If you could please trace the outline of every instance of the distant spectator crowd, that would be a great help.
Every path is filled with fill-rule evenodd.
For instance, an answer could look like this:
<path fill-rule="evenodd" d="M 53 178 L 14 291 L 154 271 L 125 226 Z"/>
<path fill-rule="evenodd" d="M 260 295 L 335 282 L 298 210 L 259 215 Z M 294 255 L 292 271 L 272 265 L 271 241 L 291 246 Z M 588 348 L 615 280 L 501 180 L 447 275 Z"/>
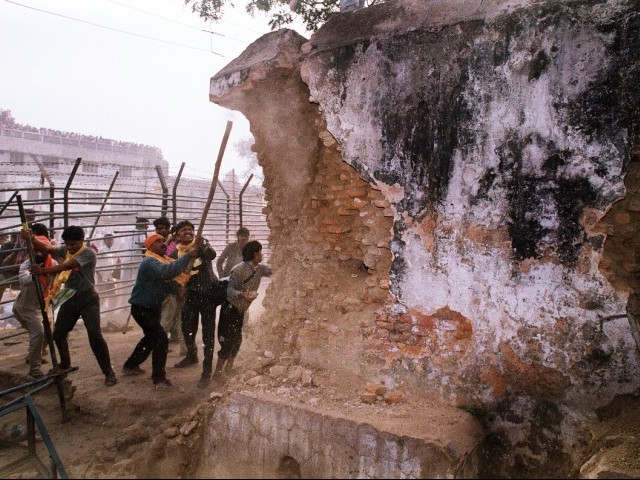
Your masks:
<path fill-rule="evenodd" d="M 127 142 L 80 134 L 69 132 L 65 132 L 41 127 L 39 128 L 28 125 L 23 125 L 16 122 L 12 115 L 10 110 L 0 109 L 0 128 L 3 128 L 25 132 L 35 133 L 48 136 L 68 139 L 80 142 L 92 143 L 105 146 L 119 147 L 123 147 L 131 149 L 139 149 L 158 156 L 162 156 L 161 150 L 156 147 L 131 142 Z"/>

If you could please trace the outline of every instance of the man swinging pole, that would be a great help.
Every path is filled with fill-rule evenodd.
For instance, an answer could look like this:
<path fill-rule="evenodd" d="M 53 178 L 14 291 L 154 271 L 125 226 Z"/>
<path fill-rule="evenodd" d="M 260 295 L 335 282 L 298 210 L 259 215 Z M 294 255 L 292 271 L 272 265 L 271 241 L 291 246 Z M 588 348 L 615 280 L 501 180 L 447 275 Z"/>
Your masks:
<path fill-rule="evenodd" d="M 33 280 L 37 294 L 38 301 L 42 316 L 43 328 L 44 328 L 45 340 L 49 348 L 52 365 L 57 366 L 58 362 L 50 324 L 41 283 L 37 275 L 33 274 Z M 64 388 L 62 382 L 62 378 L 59 374 L 55 378 L 61 409 L 63 422 L 69 421 L 64 392 Z M 29 233 L 29 225 L 27 220 L 25 211 L 20 193 L 16 197 L 23 230 Z M 30 236 L 26 236 L 27 241 L 26 243 L 30 259 L 31 265 L 36 265 L 36 260 L 33 245 Z"/>
<path fill-rule="evenodd" d="M 216 255 L 215 250 L 205 241 L 198 258 L 190 261 L 188 267 L 182 275 L 175 280 L 181 287 L 180 297 L 184 298 L 181 311 L 181 325 L 186 348 L 186 356 L 174 365 L 175 368 L 185 368 L 198 363 L 197 348 L 194 340 L 198 330 L 198 318 L 201 322 L 204 358 L 202 364 L 202 374 L 198 385 L 202 387 L 207 385 L 212 375 L 213 357 L 215 337 L 216 308 L 222 304 L 224 292 L 211 264 Z M 214 170 L 214 174 L 209 194 L 197 231 L 196 238 L 202 235 L 215 192 L 218 180 L 221 163 L 233 122 L 228 121 Z M 188 221 L 181 221 L 176 226 L 179 245 L 171 255 L 179 259 L 194 240 L 194 226 Z"/>

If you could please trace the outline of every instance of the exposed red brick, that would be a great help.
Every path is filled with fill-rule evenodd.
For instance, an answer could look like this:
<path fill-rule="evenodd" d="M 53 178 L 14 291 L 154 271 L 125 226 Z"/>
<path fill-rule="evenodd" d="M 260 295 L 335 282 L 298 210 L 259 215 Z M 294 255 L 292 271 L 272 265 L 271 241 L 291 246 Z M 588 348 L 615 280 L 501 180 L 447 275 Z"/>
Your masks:
<path fill-rule="evenodd" d="M 409 323 L 395 322 L 394 325 L 394 329 L 399 332 L 406 332 L 411 331 L 412 325 Z"/>
<path fill-rule="evenodd" d="M 390 333 L 389 336 L 389 340 L 396 343 L 403 343 L 407 341 L 409 339 L 410 335 L 406 333 L 402 333 L 398 332 L 399 333 Z"/>
<path fill-rule="evenodd" d="M 322 231 L 333 234 L 342 234 L 347 233 L 351 230 L 349 228 L 341 227 L 334 225 L 330 225 L 322 229 Z"/>
<path fill-rule="evenodd" d="M 439 320 L 448 321 L 456 324 L 456 333 L 455 335 L 457 339 L 470 338 L 472 335 L 473 330 L 471 322 L 468 319 L 458 312 L 451 310 L 446 306 L 438 310 L 433 316 Z"/>
<path fill-rule="evenodd" d="M 557 370 L 547 367 L 538 363 L 528 363 L 522 360 L 511 347 L 507 342 L 501 342 L 500 347 L 500 351 L 503 361 L 505 381 L 508 383 L 510 391 L 515 392 L 522 392 L 537 396 L 561 396 L 566 385 L 562 373 Z"/>
<path fill-rule="evenodd" d="M 414 322 L 414 315 L 410 312 L 404 314 L 399 316 L 396 320 L 397 323 L 413 324 Z"/>
<path fill-rule="evenodd" d="M 362 198 L 357 197 L 353 199 L 353 206 L 358 209 L 360 209 L 368 205 L 368 202 L 361 199 Z"/>
<path fill-rule="evenodd" d="M 376 322 L 376 326 L 378 326 L 380 328 L 388 330 L 392 330 L 394 325 L 392 322 L 378 321 Z"/>
<path fill-rule="evenodd" d="M 378 199 L 373 201 L 372 200 L 373 205 L 379 208 L 387 208 L 391 205 L 390 204 L 387 200 L 382 199 Z"/>
<path fill-rule="evenodd" d="M 432 332 L 433 334 L 433 329 L 434 328 L 417 325 L 416 325 L 412 327 L 412 333 L 417 336 L 422 337 L 429 336 Z"/>
<path fill-rule="evenodd" d="M 367 194 L 366 188 L 362 187 L 350 187 L 344 190 L 344 194 L 350 197 L 351 198 L 361 197 L 365 197 Z"/>
<path fill-rule="evenodd" d="M 347 208 L 341 207 L 337 209 L 337 214 L 341 216 L 357 216 L 359 212 L 357 209 Z"/>
<path fill-rule="evenodd" d="M 382 329 L 384 330 L 379 330 L 375 332 L 375 337 L 379 339 L 384 340 L 388 339 L 390 335 L 390 332 L 387 330 Z"/>
<path fill-rule="evenodd" d="M 417 321 L 417 325 L 428 328 L 433 329 L 436 325 L 436 321 L 434 317 L 420 314 L 417 314 L 416 317 Z"/>

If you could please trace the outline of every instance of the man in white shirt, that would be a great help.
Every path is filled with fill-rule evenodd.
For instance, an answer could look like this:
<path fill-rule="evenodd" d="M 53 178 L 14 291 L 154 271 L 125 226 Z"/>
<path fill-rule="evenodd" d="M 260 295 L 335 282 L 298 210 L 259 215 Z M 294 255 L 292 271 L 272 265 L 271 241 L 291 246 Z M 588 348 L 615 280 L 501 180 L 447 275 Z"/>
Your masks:
<path fill-rule="evenodd" d="M 104 249 L 98 251 L 97 256 L 97 266 L 96 270 L 97 284 L 97 289 L 100 294 L 103 306 L 102 311 L 105 311 L 111 308 L 122 305 L 124 303 L 117 297 L 121 292 L 117 289 L 121 274 L 120 264 L 121 264 L 120 258 L 116 252 L 117 248 L 114 249 L 115 239 L 112 234 L 108 233 L 103 237 Z"/>
<path fill-rule="evenodd" d="M 220 348 L 218 355 L 218 359 L 213 376 L 214 380 L 221 382 L 223 374 L 232 373 L 233 365 L 242 343 L 242 331 L 245 313 L 258 295 L 258 289 L 262 278 L 272 276 L 271 268 L 261 263 L 263 259 L 262 252 L 262 245 L 257 241 L 250 241 L 242 248 L 243 262 L 234 266 L 230 274 L 227 292 L 227 300 L 222 304 L 218 327 L 218 337 Z M 208 383 L 208 379 L 203 376 L 197 386 L 204 388 Z"/>

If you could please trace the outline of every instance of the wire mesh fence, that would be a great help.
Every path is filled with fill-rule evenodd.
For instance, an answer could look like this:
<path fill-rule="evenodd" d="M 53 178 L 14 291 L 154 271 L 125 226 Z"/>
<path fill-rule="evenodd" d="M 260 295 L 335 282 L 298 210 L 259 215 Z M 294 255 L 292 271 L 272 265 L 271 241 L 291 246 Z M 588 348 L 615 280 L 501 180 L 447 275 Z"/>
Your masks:
<path fill-rule="evenodd" d="M 62 230 L 69 225 L 80 225 L 85 231 L 87 244 L 97 253 L 96 286 L 101 298 L 102 314 L 128 310 L 128 300 L 144 250 L 141 245 L 146 235 L 154 231 L 153 220 L 165 216 L 174 224 L 183 220 L 190 220 L 197 228 L 201 221 L 211 186 L 211 182 L 181 176 L 184 164 L 176 176 L 167 176 L 159 165 L 135 171 L 120 172 L 128 166 L 115 163 L 106 169 L 82 168 L 82 159 L 56 159 L 52 166 L 41 156 L 30 154 L 31 162 L 25 160 L 3 167 L 3 173 L 0 177 L 0 288 L 0 328 L 19 328 L 10 308 L 18 292 L 17 277 L 19 263 L 27 258 L 26 249 L 17 242 L 21 226 L 16 200 L 17 194 L 21 196 L 26 211 L 34 211 L 33 223 L 41 223 L 46 227 L 53 242 L 60 244 Z M 232 176 L 216 184 L 215 195 L 203 225 L 203 235 L 219 254 L 227 244 L 236 240 L 236 231 L 241 226 L 249 228 L 252 239 L 262 242 L 265 259 L 270 257 L 268 238 L 269 233 L 263 209 L 265 205 L 262 187 L 252 184 L 253 176 L 243 182 Z M 13 333 L 7 330 L 0 337 L 5 338 Z M 117 265 L 118 276 L 114 274 L 114 258 Z"/>

